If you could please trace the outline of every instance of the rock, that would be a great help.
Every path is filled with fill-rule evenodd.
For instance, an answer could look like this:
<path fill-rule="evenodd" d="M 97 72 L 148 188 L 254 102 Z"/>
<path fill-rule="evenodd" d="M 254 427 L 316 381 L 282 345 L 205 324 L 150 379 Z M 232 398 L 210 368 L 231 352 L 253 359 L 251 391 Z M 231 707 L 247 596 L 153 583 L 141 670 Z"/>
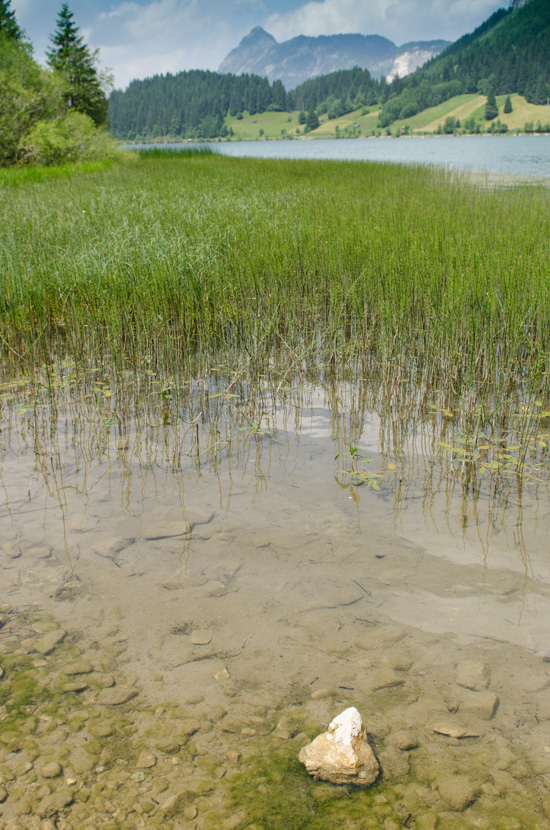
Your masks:
<path fill-rule="evenodd" d="M 367 787 L 375 781 L 379 773 L 379 765 L 367 740 L 361 717 L 356 707 L 350 707 L 337 716 L 330 724 L 327 732 L 320 735 L 300 750 L 299 759 L 306 767 L 307 771 L 316 779 L 326 780 L 336 784 L 353 784 Z"/>
<path fill-rule="evenodd" d="M 91 664 L 88 660 L 82 659 L 67 666 L 62 670 L 65 675 L 72 676 L 91 673 L 94 670 Z"/>
<path fill-rule="evenodd" d="M 490 674 L 488 667 L 484 663 L 477 661 L 461 661 L 457 667 L 457 677 L 456 684 L 474 691 L 483 691 L 489 686 Z"/>
<path fill-rule="evenodd" d="M 53 651 L 55 647 L 63 641 L 66 636 L 66 632 L 60 629 L 49 632 L 34 644 L 34 650 L 39 652 L 41 654 L 46 655 Z"/>
<path fill-rule="evenodd" d="M 41 801 L 38 806 L 37 812 L 40 817 L 45 818 L 52 817 L 61 810 L 73 803 L 74 799 L 73 793 L 66 791 L 59 791 L 53 794 L 45 796 Z"/>
<path fill-rule="evenodd" d="M 335 696 L 335 690 L 332 688 L 323 688 L 313 691 L 310 698 L 313 700 L 321 700 L 329 698 Z"/>
<path fill-rule="evenodd" d="M 433 726 L 433 732 L 456 739 L 480 737 L 480 733 L 477 731 L 455 723 L 447 722 L 441 722 Z"/>
<path fill-rule="evenodd" d="M 491 720 L 495 714 L 499 704 L 499 700 L 497 696 L 490 692 L 466 692 L 461 700 L 460 707 L 461 712 L 466 712 L 484 720 Z"/>
<path fill-rule="evenodd" d="M 410 732 L 404 730 L 395 732 L 391 735 L 387 742 L 389 746 L 394 747 L 401 751 L 409 751 L 418 747 L 419 745 L 419 740 L 417 736 L 411 732 Z"/>
<path fill-rule="evenodd" d="M 46 764 L 40 770 L 42 777 L 49 779 L 55 778 L 61 775 L 62 769 L 59 763 L 53 761 Z"/>
<path fill-rule="evenodd" d="M 100 691 L 98 698 L 98 703 L 105 705 L 121 705 L 128 702 L 137 695 L 137 691 L 132 689 L 117 687 L 105 688 Z"/>
<path fill-rule="evenodd" d="M 153 767 L 157 764 L 157 759 L 154 753 L 143 751 L 138 758 L 136 765 L 136 769 L 148 769 Z"/>
<path fill-rule="evenodd" d="M 373 679 L 371 687 L 373 691 L 377 691 L 394 688 L 404 684 L 404 678 L 392 670 L 390 669 L 382 669 Z"/>
<path fill-rule="evenodd" d="M 462 812 L 476 800 L 477 796 L 477 789 L 466 776 L 458 775 L 444 777 L 438 781 L 438 789 L 441 796 L 448 805 L 452 811 Z"/>
<path fill-rule="evenodd" d="M 168 816 L 176 816 L 184 810 L 186 806 L 188 806 L 193 799 L 193 794 L 186 790 L 184 790 L 171 796 L 164 802 L 160 805 L 160 809 Z"/>
<path fill-rule="evenodd" d="M 202 631 L 194 631 L 190 636 L 190 642 L 194 645 L 208 645 L 212 640 L 212 633 L 206 630 Z"/>
<path fill-rule="evenodd" d="M 8 796 L 8 792 L 6 790 L 3 786 L 0 786 L 0 803 L 2 803 L 7 800 Z"/>

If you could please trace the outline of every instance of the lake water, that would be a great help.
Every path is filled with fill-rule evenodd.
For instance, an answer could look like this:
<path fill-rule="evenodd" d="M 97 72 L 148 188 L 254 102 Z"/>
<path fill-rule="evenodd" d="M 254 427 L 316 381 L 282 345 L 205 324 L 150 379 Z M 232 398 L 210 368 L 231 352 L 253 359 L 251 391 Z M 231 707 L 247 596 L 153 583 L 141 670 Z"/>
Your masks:
<path fill-rule="evenodd" d="M 384 161 L 414 164 L 432 164 L 455 169 L 484 172 L 492 175 L 517 177 L 524 179 L 550 180 L 550 135 L 521 135 L 517 136 L 462 136 L 442 137 L 438 136 L 365 139 L 314 140 L 223 142 L 207 145 L 224 154 L 239 157 L 301 159 L 326 159 L 356 161 Z M 177 148 L 190 145 L 175 144 L 170 146 Z"/>
<path fill-rule="evenodd" d="M 548 490 L 536 479 L 519 489 L 486 479 L 475 499 L 457 465 L 438 443 L 449 421 L 446 413 L 426 413 L 405 423 L 397 399 L 384 409 L 366 380 L 325 382 L 306 377 L 285 387 L 269 378 L 256 390 L 222 380 L 216 369 L 189 380 L 180 400 L 172 405 L 153 382 L 149 387 L 129 374 L 125 385 L 115 389 L 101 373 L 88 379 L 65 368 L 56 410 L 23 380 L 2 388 L 3 425 L 1 451 L 2 595 L 11 606 L 49 613 L 68 631 L 104 644 L 115 631 L 118 656 L 150 705 L 172 699 L 199 713 L 188 775 L 204 777 L 205 758 L 217 757 L 225 776 L 228 758 L 269 753 L 288 740 L 292 758 L 304 739 L 291 717 L 305 717 L 322 729 L 344 707 L 356 704 L 365 718 L 392 795 L 374 803 L 381 821 L 364 827 L 398 827 L 396 819 L 433 813 L 432 823 L 409 826 L 467 828 L 543 828 L 547 819 L 537 801 L 550 782 L 550 579 Z M 226 827 L 207 819 L 210 790 L 198 802 L 198 827 Z M 378 488 L 354 485 L 353 465 L 371 474 Z M 415 750 L 397 750 L 404 730 Z M 359 462 L 345 455 L 351 441 L 359 450 Z M 82 695 L 90 706 L 95 701 L 84 681 Z M 466 795 L 461 800 L 449 783 L 455 779 Z M 246 816 L 231 827 L 249 826 Z"/>

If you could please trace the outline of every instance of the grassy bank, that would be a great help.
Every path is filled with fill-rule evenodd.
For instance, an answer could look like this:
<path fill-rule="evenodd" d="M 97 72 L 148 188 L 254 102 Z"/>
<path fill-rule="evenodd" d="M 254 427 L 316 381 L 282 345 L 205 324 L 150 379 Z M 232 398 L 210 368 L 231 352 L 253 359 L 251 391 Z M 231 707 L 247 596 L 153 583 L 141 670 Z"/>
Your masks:
<path fill-rule="evenodd" d="M 550 346 L 550 313 L 548 249 L 550 226 L 547 191 L 515 189 L 488 191 L 442 171 L 388 164 L 250 160 L 200 154 L 176 157 L 142 158 L 136 164 L 5 188 L 1 208 L 0 270 L 2 274 L 0 333 L 3 358 L 28 365 L 68 352 L 77 360 L 151 361 L 170 364 L 196 349 L 239 349 L 259 360 L 278 348 L 294 355 L 319 355 L 336 361 L 359 356 L 380 368 L 413 370 L 429 382 L 455 389 L 473 385 L 503 392 L 516 382 L 533 390 L 545 389 Z"/>

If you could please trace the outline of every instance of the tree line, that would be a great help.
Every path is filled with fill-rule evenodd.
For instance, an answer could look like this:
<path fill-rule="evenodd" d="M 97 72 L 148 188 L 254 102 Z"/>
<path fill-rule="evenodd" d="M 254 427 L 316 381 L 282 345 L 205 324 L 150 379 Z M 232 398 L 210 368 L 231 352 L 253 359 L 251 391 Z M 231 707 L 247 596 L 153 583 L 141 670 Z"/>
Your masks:
<path fill-rule="evenodd" d="M 114 145 L 103 126 L 107 122 L 109 77 L 99 71 L 97 52 L 92 52 L 85 43 L 68 5 L 64 2 L 58 15 L 56 28 L 50 39 L 51 47 L 47 52 L 47 68 L 42 67 L 33 59 L 32 46 L 17 22 L 10 0 L 0 0 L 0 167 L 28 162 L 41 163 L 56 163 L 67 160 L 105 156 L 115 152 Z"/>

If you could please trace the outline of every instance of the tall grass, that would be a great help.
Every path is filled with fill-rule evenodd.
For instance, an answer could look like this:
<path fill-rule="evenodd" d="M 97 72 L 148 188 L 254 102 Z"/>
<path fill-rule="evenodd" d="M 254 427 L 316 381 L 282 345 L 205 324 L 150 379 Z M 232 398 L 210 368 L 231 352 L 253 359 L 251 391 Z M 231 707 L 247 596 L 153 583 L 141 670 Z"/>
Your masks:
<path fill-rule="evenodd" d="M 236 350 L 254 360 L 267 359 L 277 348 L 296 359 L 314 354 L 335 364 L 361 358 L 367 371 L 414 376 L 455 393 L 470 388 L 501 397 L 518 385 L 534 393 L 546 388 L 550 353 L 549 243 L 550 233 L 549 195 L 544 189 L 484 190 L 454 174 L 425 168 L 385 164 L 237 159 L 201 153 L 183 155 L 154 150 L 134 164 L 5 189 L 0 207 L 0 341 L 4 358 L 31 363 L 67 353 L 77 360 L 172 364 L 197 350 Z"/>

